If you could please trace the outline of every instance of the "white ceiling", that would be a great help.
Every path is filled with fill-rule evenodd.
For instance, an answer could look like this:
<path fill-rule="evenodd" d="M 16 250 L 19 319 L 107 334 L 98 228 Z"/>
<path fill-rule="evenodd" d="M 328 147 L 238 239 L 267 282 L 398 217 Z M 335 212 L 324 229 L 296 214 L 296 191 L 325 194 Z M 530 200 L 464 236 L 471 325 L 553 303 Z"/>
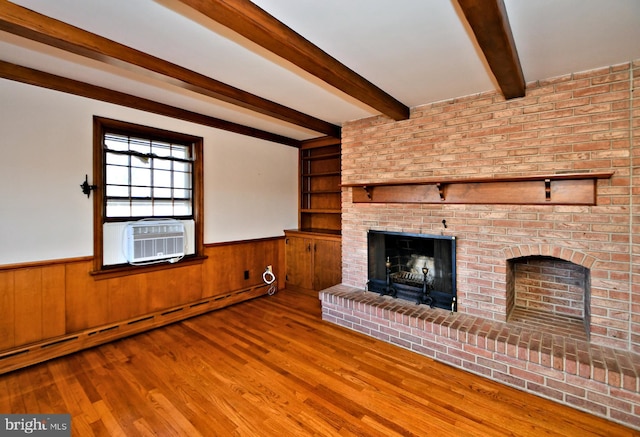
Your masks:
<path fill-rule="evenodd" d="M 496 89 L 496 85 L 455 0 L 253 0 L 256 4 L 323 50 L 409 107 Z M 175 0 L 12 0 L 17 4 L 210 77 L 217 80 L 337 125 L 379 113 Z M 640 58 L 640 0 L 503 0 L 526 82 L 627 62 Z M 322 136 L 317 133 L 258 114 L 127 71 L 0 31 L 0 60 L 34 68 L 300 140 Z"/>

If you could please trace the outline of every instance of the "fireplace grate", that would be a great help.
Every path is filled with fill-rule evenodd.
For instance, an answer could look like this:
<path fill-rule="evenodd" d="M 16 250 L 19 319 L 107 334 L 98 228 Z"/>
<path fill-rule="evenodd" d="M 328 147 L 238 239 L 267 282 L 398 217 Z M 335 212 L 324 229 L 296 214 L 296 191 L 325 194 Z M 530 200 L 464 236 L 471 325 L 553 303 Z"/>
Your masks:
<path fill-rule="evenodd" d="M 393 273 L 390 275 L 393 283 L 400 284 L 408 285 L 416 287 L 421 287 L 425 284 L 425 279 L 423 274 L 402 271 L 400 272 Z M 433 276 L 427 276 L 426 282 L 428 286 L 431 286 L 433 282 Z"/>

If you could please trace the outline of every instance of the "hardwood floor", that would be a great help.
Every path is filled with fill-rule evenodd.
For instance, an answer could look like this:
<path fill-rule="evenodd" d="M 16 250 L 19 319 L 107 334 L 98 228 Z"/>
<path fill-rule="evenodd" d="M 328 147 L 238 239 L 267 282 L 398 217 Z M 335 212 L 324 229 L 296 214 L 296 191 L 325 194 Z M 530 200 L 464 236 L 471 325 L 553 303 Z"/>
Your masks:
<path fill-rule="evenodd" d="M 329 436 L 507 436 L 628 436 L 640 434 L 622 426 L 466 373 L 396 347 L 324 322 L 320 318 L 320 305 L 316 295 L 282 290 L 273 296 L 260 298 L 55 360 L 0 376 L 0 413 L 71 413 L 73 436 L 289 436 L 306 435 Z"/>

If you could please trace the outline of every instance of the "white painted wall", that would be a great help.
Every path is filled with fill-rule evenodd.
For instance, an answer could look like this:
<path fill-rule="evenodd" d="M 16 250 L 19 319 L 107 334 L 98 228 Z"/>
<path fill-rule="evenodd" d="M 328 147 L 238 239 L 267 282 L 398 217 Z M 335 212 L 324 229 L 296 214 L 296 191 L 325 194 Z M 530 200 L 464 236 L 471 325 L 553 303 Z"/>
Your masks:
<path fill-rule="evenodd" d="M 6 80 L 0 78 L 0 265 L 93 255 L 92 201 L 82 194 L 80 187 L 86 173 L 92 183 L 92 117 L 96 115 L 204 137 L 204 182 L 205 212 L 204 242 L 211 243 L 277 236 L 283 235 L 283 230 L 297 227 L 297 149 L 174 119 Z"/>

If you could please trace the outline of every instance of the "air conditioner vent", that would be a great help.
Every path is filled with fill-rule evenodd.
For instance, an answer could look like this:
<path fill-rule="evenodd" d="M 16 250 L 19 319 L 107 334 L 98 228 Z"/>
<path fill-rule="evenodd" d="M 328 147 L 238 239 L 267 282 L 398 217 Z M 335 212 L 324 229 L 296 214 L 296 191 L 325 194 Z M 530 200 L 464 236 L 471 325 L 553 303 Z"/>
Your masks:
<path fill-rule="evenodd" d="M 132 263 L 142 263 L 161 260 L 166 260 L 183 257 L 185 250 L 185 231 L 183 222 L 171 220 L 158 220 L 156 221 L 147 220 L 128 224 L 125 230 L 126 240 L 126 252 L 127 262 Z"/>

